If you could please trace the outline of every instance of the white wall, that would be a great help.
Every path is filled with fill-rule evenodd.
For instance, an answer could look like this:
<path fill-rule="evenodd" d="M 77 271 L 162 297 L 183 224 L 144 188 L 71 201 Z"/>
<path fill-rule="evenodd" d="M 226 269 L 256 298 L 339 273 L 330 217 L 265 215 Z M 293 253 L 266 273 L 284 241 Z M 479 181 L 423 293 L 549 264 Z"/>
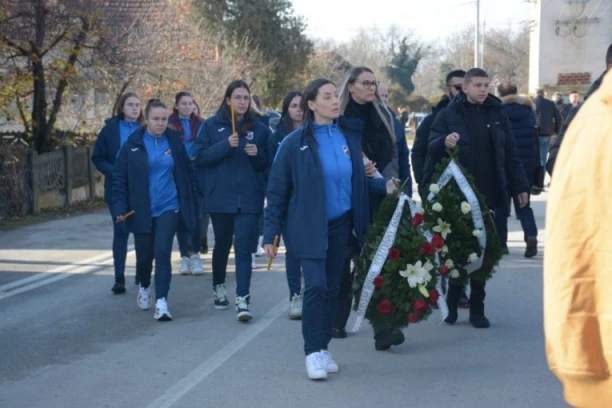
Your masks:
<path fill-rule="evenodd" d="M 587 85 L 558 84 L 558 74 L 565 74 L 587 72 L 591 74 L 591 80 L 595 80 L 605 69 L 605 58 L 606 50 L 612 42 L 612 0 L 537 0 L 534 10 L 534 26 L 531 33 L 530 56 L 530 91 L 534 91 L 539 85 L 551 89 L 562 89 L 577 88 L 582 92 L 589 86 Z"/>

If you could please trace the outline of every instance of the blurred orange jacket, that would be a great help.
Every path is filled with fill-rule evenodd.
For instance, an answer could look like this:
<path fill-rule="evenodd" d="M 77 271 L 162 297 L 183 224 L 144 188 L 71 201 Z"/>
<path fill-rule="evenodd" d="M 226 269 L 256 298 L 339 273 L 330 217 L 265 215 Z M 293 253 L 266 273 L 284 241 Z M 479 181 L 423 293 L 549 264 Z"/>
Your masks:
<path fill-rule="evenodd" d="M 573 406 L 583 408 L 612 407 L 612 380 L 609 372 L 612 362 L 612 72 L 608 72 L 600 89 L 590 97 L 574 119 L 565 137 L 558 156 L 548 201 L 546 231 L 546 249 L 544 261 L 544 323 L 547 359 L 550 368 L 563 384 L 566 401 Z"/>

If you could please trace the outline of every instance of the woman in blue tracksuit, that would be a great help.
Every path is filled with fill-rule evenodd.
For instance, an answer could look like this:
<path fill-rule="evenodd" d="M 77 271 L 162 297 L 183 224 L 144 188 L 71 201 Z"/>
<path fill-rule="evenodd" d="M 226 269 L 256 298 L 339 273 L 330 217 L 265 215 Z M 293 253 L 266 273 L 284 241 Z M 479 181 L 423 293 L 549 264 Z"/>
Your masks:
<path fill-rule="evenodd" d="M 175 99 L 175 103 L 172 115 L 168 118 L 168 128 L 176 131 L 182 134 L 183 140 L 187 153 L 191 160 L 192 165 L 195 170 L 195 140 L 201 125 L 202 121 L 199 116 L 195 113 L 193 97 L 187 92 L 183 91 L 176 94 Z M 204 272 L 199 253 L 201 243 L 200 240 L 200 216 L 197 216 L 194 234 L 188 235 L 186 231 L 177 232 L 177 237 L 181 259 L 181 264 L 179 270 L 179 274 L 184 275 L 192 274 L 201 276 Z M 208 226 L 208 219 L 206 216 L 204 221 Z M 197 176 L 194 171 L 194 175 L 197 185 Z M 198 215 L 202 212 L 198 211 Z"/>
<path fill-rule="evenodd" d="M 517 95 L 517 87 L 513 84 L 505 83 L 498 86 L 498 93 L 502 100 L 502 110 L 508 116 L 520 158 L 531 185 L 535 179 L 536 164 L 539 159 L 539 144 L 536 131 L 536 120 L 532 101 L 528 98 Z M 538 251 L 538 243 L 537 239 L 538 231 L 533 211 L 528 200 L 526 207 L 520 208 L 516 195 L 511 191 L 509 195 L 513 198 L 516 213 L 520 220 L 526 244 L 526 250 L 524 254 L 526 258 L 534 257 Z M 504 251 L 508 252 L 507 242 L 508 234 L 508 208 L 496 208 L 495 213 L 495 219 L 499 237 Z"/>
<path fill-rule="evenodd" d="M 122 94 L 118 101 L 116 115 L 106 121 L 96 140 L 91 159 L 95 167 L 105 176 L 105 191 L 104 198 L 110 210 L 112 210 L 112 197 L 113 169 L 115 160 L 120 149 L 128 138 L 139 126 L 143 119 L 140 99 L 133 91 Z M 125 276 L 124 276 L 129 234 L 124 223 L 115 223 L 113 218 L 114 228 L 112 250 L 113 254 L 115 283 L 111 291 L 116 294 L 125 293 Z M 138 275 L 135 281 L 138 285 Z"/>
<path fill-rule="evenodd" d="M 378 92 L 378 82 L 372 70 L 366 67 L 360 66 L 351 69 L 348 73 L 340 92 L 341 110 L 344 116 L 361 120 L 364 125 L 362 148 L 368 159 L 375 163 L 384 178 L 399 178 L 401 183 L 405 182 L 403 191 L 410 197 L 412 193 L 412 185 L 410 172 L 409 155 L 404 129 L 398 120 L 384 104 Z M 360 252 L 358 247 L 355 251 L 350 251 L 344 264 L 340 290 L 340 299 L 333 331 L 334 338 L 343 338 L 347 336 L 345 329 L 350 314 L 352 303 L 352 275 L 350 269 L 350 260 Z M 374 327 L 375 350 L 387 350 L 393 345 L 401 345 L 404 341 L 404 334 L 399 330 L 391 330 L 384 327 Z M 381 196 L 370 195 L 370 210 L 371 217 L 377 212 L 381 202 Z"/>
<path fill-rule="evenodd" d="M 262 213 L 265 193 L 264 186 L 264 175 L 269 166 L 268 159 L 268 146 L 269 130 L 257 120 L 250 110 L 250 89 L 244 81 L 236 80 L 229 85 L 217 114 L 205 121 L 196 140 L 196 157 L 197 167 L 204 170 L 206 208 L 212 222 L 215 239 L 212 261 L 213 277 L 214 307 L 218 309 L 226 309 L 229 304 L 225 287 L 226 271 L 229 254 L 233 240 L 236 263 L 236 311 L 238 320 L 246 322 L 253 318 L 249 309 L 250 297 L 250 283 L 252 272 L 253 239 L 257 235 L 259 218 Z M 234 112 L 236 132 L 232 132 L 231 106 Z"/>
<path fill-rule="evenodd" d="M 274 258 L 276 252 L 272 244 L 275 237 L 284 229 L 288 249 L 300 263 L 304 274 L 305 286 L 302 323 L 307 374 L 310 379 L 325 379 L 328 372 L 338 372 L 338 366 L 333 360 L 328 350 L 336 308 L 340 277 L 350 238 L 354 230 L 357 241 L 362 243 L 369 221 L 369 195 L 370 189 L 382 195 L 395 190 L 393 179 L 387 182 L 381 178 L 366 178 L 361 149 L 362 123 L 358 121 L 339 117 L 339 100 L 336 86 L 328 79 L 317 79 L 308 86 L 303 96 L 304 126 L 283 140 L 271 170 L 268 186 L 264 233 L 264 248 L 267 255 Z"/>
<path fill-rule="evenodd" d="M 171 279 L 171 256 L 173 240 L 177 230 L 186 230 L 192 233 L 195 225 L 197 198 L 191 162 L 183 143 L 181 134 L 167 128 L 168 118 L 168 111 L 165 105 L 156 99 L 148 103 L 145 112 L 146 126 L 140 128 L 130 136 L 120 151 L 116 161 L 113 176 L 113 214 L 118 223 L 125 223 L 129 231 L 133 233 L 135 238 L 136 263 L 137 273 L 140 278 L 140 285 L 137 303 L 142 310 L 148 310 L 150 306 L 150 289 L 153 261 L 155 261 L 155 292 L 156 303 L 154 318 L 159 321 L 171 320 L 172 316 L 169 311 L 167 302 Z M 129 218 L 124 218 L 129 211 L 135 211 Z"/>
<path fill-rule="evenodd" d="M 269 153 L 270 161 L 273 162 L 276 153 L 283 139 L 289 134 L 302 125 L 303 121 L 303 113 L 301 105 L 302 94 L 296 91 L 292 91 L 285 96 L 283 100 L 281 117 L 276 127 L 276 131 L 272 134 L 269 140 Z M 290 293 L 290 300 L 289 319 L 301 319 L 302 313 L 302 296 L 301 269 L 298 260 L 293 257 L 290 251 L 287 251 L 285 256 L 286 274 Z"/>

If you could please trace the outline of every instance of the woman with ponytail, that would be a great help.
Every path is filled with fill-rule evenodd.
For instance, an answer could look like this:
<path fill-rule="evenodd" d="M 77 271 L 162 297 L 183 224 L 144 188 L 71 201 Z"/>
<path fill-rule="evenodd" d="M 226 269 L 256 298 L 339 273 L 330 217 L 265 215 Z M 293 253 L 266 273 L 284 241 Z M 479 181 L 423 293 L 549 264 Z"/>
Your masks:
<path fill-rule="evenodd" d="M 172 114 L 168 120 L 168 128 L 176 131 L 180 133 L 182 137 L 183 143 L 193 166 L 195 170 L 195 140 L 202 121 L 200 117 L 195 113 L 193 97 L 187 92 L 183 91 L 176 94 L 175 99 L 175 103 Z M 200 216 L 196 217 L 196 225 L 193 233 L 189 234 L 185 231 L 177 232 L 177 237 L 181 259 L 181 264 L 179 270 L 179 275 L 202 275 L 204 272 L 199 254 L 200 244 Z M 206 217 L 206 225 L 208 220 Z"/>

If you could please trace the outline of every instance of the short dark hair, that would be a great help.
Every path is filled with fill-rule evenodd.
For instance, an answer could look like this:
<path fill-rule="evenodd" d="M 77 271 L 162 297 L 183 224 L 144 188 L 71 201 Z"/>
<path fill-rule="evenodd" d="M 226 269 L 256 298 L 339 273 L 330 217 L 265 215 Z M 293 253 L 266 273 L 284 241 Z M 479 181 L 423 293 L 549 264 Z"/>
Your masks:
<path fill-rule="evenodd" d="M 500 97 L 504 97 L 510 95 L 515 95 L 518 93 L 517 86 L 510 82 L 507 81 L 502 83 L 497 86 L 497 91 Z"/>
<path fill-rule="evenodd" d="M 464 78 L 466 74 L 467 73 L 463 70 L 454 70 L 447 74 L 446 79 L 446 85 L 448 86 L 452 78 Z"/>
<path fill-rule="evenodd" d="M 573 94 L 577 94 L 580 93 L 576 90 L 572 90 L 569 94 L 569 95 Z"/>
<path fill-rule="evenodd" d="M 612 44 L 608 47 L 606 55 L 606 64 L 607 66 L 612 65 Z"/>
<path fill-rule="evenodd" d="M 472 80 L 472 78 L 478 77 L 485 78 L 489 78 L 487 72 L 480 68 L 473 68 L 469 70 L 468 70 L 465 76 L 465 82 L 468 83 Z"/>

